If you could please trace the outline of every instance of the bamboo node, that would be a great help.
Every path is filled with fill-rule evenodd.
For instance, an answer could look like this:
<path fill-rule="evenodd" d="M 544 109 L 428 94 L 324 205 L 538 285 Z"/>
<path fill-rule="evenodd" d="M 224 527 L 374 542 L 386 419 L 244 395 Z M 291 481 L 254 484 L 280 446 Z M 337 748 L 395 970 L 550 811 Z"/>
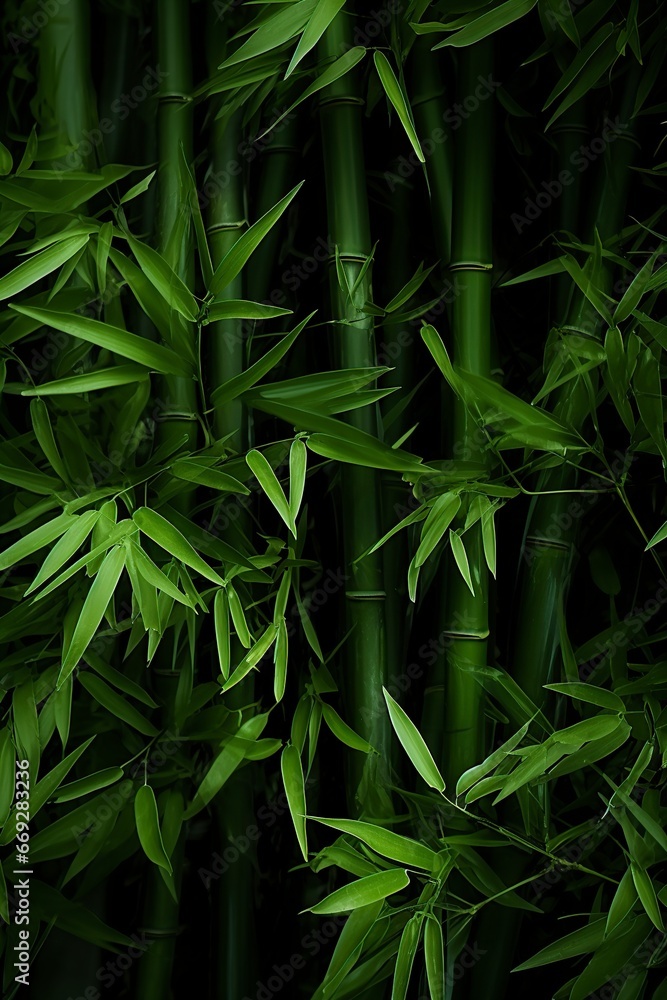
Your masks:
<path fill-rule="evenodd" d="M 458 270 L 481 271 L 490 271 L 494 268 L 492 263 L 475 261 L 467 261 L 466 260 L 453 262 L 448 265 L 448 270 L 453 271 Z"/>
<path fill-rule="evenodd" d="M 365 601 L 370 600 L 384 600 L 386 597 L 386 592 L 377 590 L 375 591 L 365 591 L 346 590 L 345 595 L 349 600 Z"/>

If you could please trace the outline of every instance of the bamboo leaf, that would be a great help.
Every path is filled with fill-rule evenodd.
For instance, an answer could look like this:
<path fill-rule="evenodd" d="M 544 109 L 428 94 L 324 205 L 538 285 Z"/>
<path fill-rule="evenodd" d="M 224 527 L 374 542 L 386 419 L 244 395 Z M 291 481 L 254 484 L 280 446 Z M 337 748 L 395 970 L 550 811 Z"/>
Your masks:
<path fill-rule="evenodd" d="M 127 238 L 133 253 L 142 271 L 162 296 L 166 302 L 186 319 L 191 322 L 195 321 L 199 312 L 199 307 L 195 298 L 182 280 L 158 252 L 137 240 L 128 233 Z"/>
<path fill-rule="evenodd" d="M 445 978 L 444 945 L 441 921 L 432 913 L 427 913 L 424 928 L 424 957 L 428 984 L 431 1000 L 445 1000 Z"/>
<path fill-rule="evenodd" d="M 317 914 L 331 914 L 345 912 L 374 903 L 400 891 L 408 885 L 410 880 L 406 870 L 395 868 L 364 877 L 332 893 L 319 903 L 309 908 L 310 912 Z"/>
<path fill-rule="evenodd" d="M 41 384 L 36 388 L 23 390 L 21 396 L 36 397 L 54 395 L 64 395 L 96 391 L 112 387 L 140 382 L 149 381 L 150 376 L 146 368 L 135 365 L 121 365 L 93 371 Z"/>
<path fill-rule="evenodd" d="M 152 737 L 157 736 L 159 731 L 121 694 L 114 690 L 99 677 L 85 672 L 80 672 L 78 679 L 81 684 L 98 703 L 113 715 L 143 734 Z"/>
<path fill-rule="evenodd" d="M 422 736 L 402 708 L 392 697 L 384 687 L 383 692 L 393 728 L 398 738 L 416 769 L 426 783 L 440 792 L 444 791 L 445 783 Z"/>
<path fill-rule="evenodd" d="M 46 325 L 134 361 L 152 370 L 165 374 L 173 374 L 187 377 L 192 375 L 192 366 L 170 349 L 130 333 L 123 329 L 86 317 L 75 314 L 66 314 L 54 309 L 45 309 L 12 304 L 11 308 Z"/>
<path fill-rule="evenodd" d="M 289 807 L 297 838 L 304 860 L 308 860 L 306 821 L 307 810 L 306 805 L 305 786 L 300 753 L 294 745 L 290 744 L 283 751 L 281 758 L 281 773 Z"/>
<path fill-rule="evenodd" d="M 344 6 L 345 0 L 319 0 L 305 28 L 285 74 L 285 80 L 290 76 L 307 53 L 313 49 L 330 24 L 334 19 L 339 10 Z"/>
<path fill-rule="evenodd" d="M 463 540 L 459 534 L 450 528 L 449 533 L 449 540 L 454 558 L 460 573 L 471 592 L 474 597 L 475 591 L 470 571 L 469 563 Z"/>
<path fill-rule="evenodd" d="M 315 816 L 311 819 L 323 825 L 355 837 L 382 856 L 406 865 L 432 872 L 438 867 L 439 858 L 435 851 L 416 841 L 379 826 L 364 821 L 324 818 Z"/>
<path fill-rule="evenodd" d="M 498 31 L 529 13 L 537 3 L 537 0 L 509 0 L 478 17 L 451 36 L 434 46 L 433 51 L 451 45 L 457 47 L 472 45 Z"/>
<path fill-rule="evenodd" d="M 33 257 L 20 264 L 8 274 L 0 278 L 0 300 L 9 298 L 38 282 L 44 277 L 51 273 L 72 257 L 85 246 L 89 238 L 88 234 L 63 240 L 38 253 Z"/>
<path fill-rule="evenodd" d="M 395 109 L 404 128 L 407 136 L 420 162 L 425 163 L 425 158 L 415 128 L 412 113 L 402 89 L 395 75 L 387 58 L 382 51 L 377 50 L 374 54 L 374 60 L 380 81 L 389 100 Z"/>
<path fill-rule="evenodd" d="M 209 288 L 210 295 L 218 296 L 239 274 L 254 251 L 280 218 L 301 188 L 304 182 L 302 181 L 261 218 L 248 229 L 242 235 L 224 257 L 213 274 Z"/>
<path fill-rule="evenodd" d="M 157 805 L 154 791 L 150 785 L 141 785 L 137 791 L 134 804 L 135 812 L 136 828 L 141 845 L 148 859 L 171 874 L 172 870 L 171 863 L 166 853 L 160 831 Z"/>
<path fill-rule="evenodd" d="M 328 703 L 322 703 L 323 718 L 333 735 L 343 743 L 351 748 L 364 753 L 373 753 L 373 747 L 350 727 L 344 721 L 336 711 Z"/>
<path fill-rule="evenodd" d="M 185 537 L 173 524 L 157 512 L 147 507 L 140 507 L 133 515 L 133 521 L 143 534 L 150 538 L 170 554 L 218 586 L 223 586 L 225 582 L 208 565 L 198 554 Z"/>
<path fill-rule="evenodd" d="M 658 901 L 653 883 L 646 870 L 633 862 L 631 865 L 631 870 L 632 878 L 640 900 L 648 916 L 657 929 L 663 933 L 665 929 Z"/>
<path fill-rule="evenodd" d="M 114 593 L 125 564 L 125 549 L 117 544 L 106 555 L 89 591 L 82 609 L 70 643 L 64 656 L 57 684 L 59 688 L 78 664 L 94 636 Z"/>
<path fill-rule="evenodd" d="M 391 1000 L 406 1000 L 414 960 L 419 943 L 424 917 L 424 913 L 415 913 L 408 921 L 404 928 L 400 939 L 396 963 L 393 976 Z"/>
<path fill-rule="evenodd" d="M 258 481 L 262 489 L 288 528 L 296 539 L 296 525 L 288 501 L 278 480 L 270 464 L 261 452 L 253 450 L 246 454 L 246 462 Z"/>

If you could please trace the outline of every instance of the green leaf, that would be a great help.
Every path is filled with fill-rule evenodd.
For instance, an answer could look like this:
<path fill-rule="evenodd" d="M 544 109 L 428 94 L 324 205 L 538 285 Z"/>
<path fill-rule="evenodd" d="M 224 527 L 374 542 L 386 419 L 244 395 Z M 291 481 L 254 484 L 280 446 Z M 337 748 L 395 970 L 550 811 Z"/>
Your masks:
<path fill-rule="evenodd" d="M 212 393 L 210 401 L 217 406 L 221 406 L 237 397 L 254 386 L 262 377 L 274 369 L 315 313 L 312 313 L 293 330 L 284 336 L 282 340 L 272 348 L 261 358 L 243 372 L 225 382 Z"/>
<path fill-rule="evenodd" d="M 198 316 L 199 308 L 197 301 L 183 281 L 157 251 L 127 234 L 128 241 L 133 253 L 137 260 L 142 271 L 160 293 L 167 303 L 189 321 L 194 322 Z"/>
<path fill-rule="evenodd" d="M 649 541 L 644 551 L 646 551 L 651 548 L 663 541 L 667 538 L 667 520 L 656 533 L 652 537 Z"/>
<path fill-rule="evenodd" d="M 109 686 L 98 676 L 85 672 L 81 672 L 78 677 L 79 682 L 100 705 L 112 714 L 146 736 L 156 737 L 159 731 L 121 694 Z"/>
<path fill-rule="evenodd" d="M 356 837 L 380 855 L 394 861 L 430 872 L 434 871 L 439 866 L 439 858 L 436 852 L 415 840 L 405 837 L 383 827 L 362 821 L 324 818 L 315 816 L 311 818 L 325 826 Z"/>
<path fill-rule="evenodd" d="M 300 510 L 305 485 L 307 466 L 307 450 L 302 438 L 296 438 L 291 445 L 289 459 L 290 484 L 289 503 L 289 509 L 294 526 Z"/>
<path fill-rule="evenodd" d="M 470 571 L 469 563 L 463 540 L 459 534 L 450 528 L 449 533 L 449 538 L 452 551 L 456 563 L 460 573 L 474 597 L 475 592 Z"/>
<path fill-rule="evenodd" d="M 95 634 L 113 595 L 125 564 L 125 549 L 117 544 L 108 552 L 95 578 L 86 598 L 68 648 L 64 655 L 57 684 L 59 688 L 78 664 Z"/>
<path fill-rule="evenodd" d="M 99 510 L 90 510 L 81 515 L 75 515 L 73 522 L 67 530 L 50 550 L 35 578 L 26 590 L 24 596 L 27 596 L 58 571 L 78 550 L 92 531 L 100 515 Z"/>
<path fill-rule="evenodd" d="M 374 55 L 374 61 L 381 83 L 390 102 L 395 109 L 404 128 L 410 142 L 420 162 L 425 163 L 425 158 L 415 128 L 412 113 L 406 98 L 386 56 L 379 50 L 375 50 Z"/>
<path fill-rule="evenodd" d="M 364 753 L 373 753 L 373 747 L 350 727 L 331 706 L 323 702 L 322 704 L 323 718 L 333 735 L 343 743 L 351 748 Z"/>
<path fill-rule="evenodd" d="M 549 944 L 530 959 L 515 967 L 512 972 L 525 971 L 540 967 L 555 962 L 577 957 L 594 951 L 603 943 L 606 919 L 602 917 L 595 920 Z"/>
<path fill-rule="evenodd" d="M 214 623 L 219 663 L 222 675 L 225 680 L 229 677 L 231 664 L 229 605 L 227 594 L 224 588 L 220 588 L 215 592 L 214 605 Z"/>
<path fill-rule="evenodd" d="M 271 623 L 267 627 L 261 637 L 248 651 L 229 678 L 224 682 L 221 689 L 223 693 L 229 690 L 246 677 L 250 670 L 254 669 L 259 662 L 269 650 L 277 638 L 279 627 Z M 230 608 L 232 607 L 230 598 Z"/>
<path fill-rule="evenodd" d="M 277 307 L 246 300 L 229 300 L 213 302 L 208 309 L 203 325 L 224 320 L 236 319 L 266 320 L 292 314 L 292 310 Z"/>
<path fill-rule="evenodd" d="M 136 184 L 131 187 L 120 199 L 120 205 L 125 204 L 132 200 L 146 191 L 156 174 L 156 170 L 153 170 L 144 178 Z"/>
<path fill-rule="evenodd" d="M 425 742 L 418 730 L 402 708 L 383 686 L 383 693 L 393 728 L 398 738 L 416 769 L 427 784 L 442 793 L 445 789 L 445 783 Z"/>
<path fill-rule="evenodd" d="M 566 683 L 548 684 L 544 685 L 545 689 L 561 693 L 580 701 L 593 704 L 603 708 L 606 708 L 618 713 L 626 712 L 625 704 L 617 695 L 610 691 L 582 682 L 568 682 Z"/>
<path fill-rule="evenodd" d="M 120 365 L 114 367 L 96 370 L 41 384 L 35 388 L 23 390 L 21 395 L 28 397 L 38 397 L 52 395 L 64 395 L 95 391 L 112 387 L 146 381 L 150 378 L 149 372 L 143 367 L 136 365 Z"/>
<path fill-rule="evenodd" d="M 140 507 L 133 515 L 133 520 L 141 532 L 158 544 L 166 551 L 186 565 L 198 572 L 207 579 L 219 586 L 223 586 L 224 582 L 218 574 L 214 572 L 199 555 L 181 532 L 163 516 L 147 507 Z"/>
<path fill-rule="evenodd" d="M 330 24 L 334 19 L 339 10 L 344 6 L 345 0 L 319 0 L 305 28 L 285 74 L 285 80 L 290 76 L 307 53 L 313 49 Z"/>
<path fill-rule="evenodd" d="M 413 964 L 420 938 L 424 917 L 424 913 L 415 913 L 406 923 L 401 936 L 393 978 L 391 1000 L 406 1000 Z"/>
<path fill-rule="evenodd" d="M 529 13 L 537 3 L 537 0 L 509 0 L 483 14 L 443 41 L 434 46 L 433 51 L 448 46 L 461 47 L 471 45 L 498 31 Z"/>
<path fill-rule="evenodd" d="M 437 497 L 430 510 L 421 531 L 420 542 L 414 560 L 416 568 L 420 568 L 425 562 L 444 534 L 456 515 L 461 505 L 460 494 L 446 493 Z"/>
<path fill-rule="evenodd" d="M 147 583 L 187 607 L 194 608 L 193 602 L 185 595 L 179 589 L 151 559 L 135 541 L 128 539 L 126 543 L 130 550 L 137 570 Z"/>
<path fill-rule="evenodd" d="M 246 462 L 258 481 L 262 489 L 292 534 L 296 539 L 296 525 L 288 501 L 276 476 L 270 464 L 262 453 L 256 450 L 252 450 L 246 454 Z"/>
<path fill-rule="evenodd" d="M 58 310 L 38 308 L 12 304 L 11 308 L 48 326 L 127 358 L 161 374 L 173 374 L 188 377 L 192 375 L 192 366 L 170 349 L 106 323 L 76 314 L 59 312 Z"/>
<path fill-rule="evenodd" d="M 263 22 L 253 33 L 249 40 L 242 45 L 217 68 L 222 69 L 253 58 L 272 50 L 289 41 L 299 33 L 310 17 L 316 5 L 317 0 L 298 0 L 287 5 L 287 9 L 283 9 Z"/>
<path fill-rule="evenodd" d="M 310 912 L 317 914 L 330 914 L 346 912 L 363 906 L 367 906 L 402 890 L 408 885 L 410 880 L 407 871 L 399 868 L 394 868 L 364 877 L 335 891 L 320 902 L 309 908 Z"/>
<path fill-rule="evenodd" d="M 0 176 L 5 176 L 11 173 L 13 165 L 13 159 L 11 153 L 3 143 L 0 143 Z M 9 922 L 8 918 L 6 922 Z"/>
<path fill-rule="evenodd" d="M 445 1000 L 445 972 L 443 935 L 441 921 L 432 913 L 427 913 L 424 928 L 424 957 L 428 984 L 431 1000 Z"/>
<path fill-rule="evenodd" d="M 646 870 L 632 861 L 631 866 L 632 878 L 640 900 L 649 918 L 659 931 L 664 932 L 665 929 L 658 901 L 653 883 Z"/>
<path fill-rule="evenodd" d="M 172 867 L 165 850 L 160 829 L 157 805 L 154 792 L 151 786 L 146 784 L 141 786 L 137 791 L 134 804 L 137 833 L 142 847 L 148 859 L 171 874 Z"/>
<path fill-rule="evenodd" d="M 121 781 L 124 775 L 122 768 L 116 766 L 112 766 L 88 775 L 60 787 L 53 796 L 53 800 L 58 803 L 67 802 Z"/>
<path fill-rule="evenodd" d="M 306 821 L 307 810 L 306 806 L 305 785 L 300 753 L 295 745 L 289 744 L 283 751 L 281 758 L 281 773 L 289 807 L 297 838 L 304 860 L 308 860 Z"/>
<path fill-rule="evenodd" d="M 282 199 L 239 238 L 222 260 L 214 272 L 208 291 L 215 296 L 221 293 L 239 274 L 254 251 L 280 218 L 303 185 L 303 181 L 298 184 Z"/>
<path fill-rule="evenodd" d="M 269 715 L 265 713 L 254 716 L 241 725 L 236 734 L 224 745 L 222 749 L 212 762 L 197 791 L 193 801 L 186 811 L 184 818 L 188 819 L 195 815 L 211 801 L 243 760 L 247 751 L 251 745 L 250 741 L 257 740 L 266 725 Z"/>
<path fill-rule="evenodd" d="M 456 796 L 463 794 L 478 781 L 493 770 L 506 759 L 510 752 L 516 748 L 525 736 L 531 723 L 525 723 L 521 728 L 496 750 L 491 753 L 483 762 L 468 769 L 459 777 L 456 787 Z"/>
<path fill-rule="evenodd" d="M 13 296 L 36 283 L 44 277 L 51 273 L 76 254 L 88 242 L 89 236 L 85 235 L 65 239 L 46 249 L 20 264 L 16 268 L 0 279 L 0 301 Z"/>

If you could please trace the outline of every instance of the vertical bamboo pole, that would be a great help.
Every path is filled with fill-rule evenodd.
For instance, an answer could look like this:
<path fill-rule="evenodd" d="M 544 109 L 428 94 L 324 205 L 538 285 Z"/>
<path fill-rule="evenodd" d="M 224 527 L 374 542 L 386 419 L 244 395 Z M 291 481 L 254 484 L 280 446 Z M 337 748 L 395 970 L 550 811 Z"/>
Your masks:
<path fill-rule="evenodd" d="M 386 812 L 390 805 L 379 776 L 370 770 L 388 758 L 390 744 L 387 717 L 381 689 L 386 680 L 386 660 L 384 607 L 385 595 L 381 552 L 354 564 L 353 560 L 381 537 L 380 476 L 373 470 L 347 464 L 340 469 L 345 562 L 349 576 L 346 593 L 347 621 L 353 631 L 343 650 L 350 722 L 381 754 L 360 762 L 358 753 L 349 760 L 351 807 L 355 812 Z M 356 76 L 352 72 L 323 91 L 320 112 L 329 233 L 339 252 L 349 285 L 353 286 L 370 253 L 371 245 L 362 138 L 362 101 Z M 360 312 L 360 305 L 372 299 L 370 267 L 355 293 L 354 301 L 340 288 L 333 263 L 331 267 L 331 296 L 335 354 L 340 368 L 373 366 L 375 362 L 373 319 Z M 333 21 L 319 46 L 322 65 L 330 61 L 352 43 L 348 16 L 341 12 Z M 377 416 L 374 408 L 362 408 L 349 414 L 351 424 L 372 434 L 378 434 Z"/>
<path fill-rule="evenodd" d="M 220 1000 L 251 994 L 258 963 L 257 943 L 254 922 L 254 854 L 252 849 L 241 855 L 216 884 L 216 995 Z M 208 204 L 207 217 L 207 236 L 215 268 L 246 229 L 243 174 L 226 170 L 229 164 L 237 161 L 242 133 L 242 109 L 229 116 L 215 118 L 211 123 L 210 151 L 213 176 L 229 176 L 229 182 L 216 189 Z M 220 853 L 234 838 L 242 836 L 256 818 L 251 780 L 246 769 L 232 776 L 213 802 Z M 206 357 L 212 391 L 241 372 L 245 365 L 246 345 L 243 322 L 231 320 L 213 323 L 207 328 Z M 247 418 L 243 404 L 237 399 L 214 409 L 213 430 L 216 439 L 225 438 L 236 452 L 242 453 L 248 444 Z M 221 31 L 217 22 L 208 25 L 209 73 L 224 59 L 227 30 L 224 19 Z M 239 709 L 253 702 L 254 679 L 249 677 L 226 696 L 225 703 L 231 709 Z M 245 281 L 242 272 L 219 295 L 216 301 L 243 298 Z M 243 510 L 234 528 L 248 537 L 253 529 Z M 236 641 L 231 653 L 240 659 L 244 651 Z M 219 102 L 214 102 L 212 110 L 217 112 Z"/>
<path fill-rule="evenodd" d="M 456 136 L 451 272 L 459 284 L 452 308 L 454 362 L 474 373 L 488 375 L 490 366 L 491 324 L 490 302 L 492 254 L 491 223 L 493 124 L 492 99 L 480 103 L 475 115 L 464 121 Z M 444 604 L 444 630 L 450 640 L 445 656 L 435 664 L 430 681 L 433 689 L 424 708 L 428 732 L 443 731 L 438 721 L 444 719 L 443 742 L 440 755 L 446 780 L 452 787 L 461 773 L 478 759 L 483 745 L 484 724 L 480 686 L 459 664 L 486 666 L 488 627 L 488 576 L 482 544 L 480 523 L 465 533 L 465 544 L 475 591 L 473 595 L 450 557 Z M 461 96 L 473 93 L 479 77 L 486 78 L 492 67 L 492 42 L 488 39 L 460 53 L 459 86 Z M 465 460 L 484 462 L 477 425 L 461 400 L 453 401 L 452 443 L 462 448 Z"/>
<path fill-rule="evenodd" d="M 156 223 L 157 249 L 186 283 L 192 288 L 194 271 L 193 249 L 188 219 L 182 208 L 180 163 L 183 149 L 189 162 L 192 155 L 191 70 L 189 6 L 185 0 L 159 0 L 154 9 L 157 38 L 157 60 L 166 74 L 160 85 L 158 112 L 158 185 Z M 179 932 L 179 905 L 174 901 L 158 871 L 152 865 L 148 876 L 143 918 L 146 936 L 153 943 L 138 965 L 137 976 L 137 994 L 144 1000 L 163 1000 L 172 995 L 171 983 L 175 952 L 175 939 Z M 195 383 L 185 378 L 170 375 L 161 377 L 159 387 L 164 403 L 164 421 L 159 426 L 162 442 L 186 439 L 186 446 L 194 448 L 196 444 L 196 406 Z M 171 716 L 178 674 L 164 662 L 164 655 L 160 652 L 155 670 L 158 689 L 164 703 L 166 718 Z M 173 312 L 172 317 L 172 343 L 175 349 L 195 358 L 193 328 Z M 176 888 L 179 893 L 185 834 L 183 829 L 172 860 Z M 192 491 L 185 491 L 173 502 L 186 515 L 192 503 Z"/>

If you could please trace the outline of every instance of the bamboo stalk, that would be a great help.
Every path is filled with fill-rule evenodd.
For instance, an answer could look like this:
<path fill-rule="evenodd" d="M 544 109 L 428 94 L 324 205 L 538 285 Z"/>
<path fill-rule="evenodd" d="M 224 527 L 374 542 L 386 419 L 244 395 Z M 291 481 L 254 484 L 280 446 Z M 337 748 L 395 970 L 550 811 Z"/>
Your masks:
<path fill-rule="evenodd" d="M 341 485 L 345 565 L 349 577 L 346 594 L 346 620 L 352 631 L 344 652 L 350 724 L 381 754 L 360 762 L 359 755 L 350 754 L 350 807 L 356 812 L 386 812 L 389 807 L 388 795 L 382 791 L 380 776 L 372 773 L 380 760 L 388 760 L 390 742 L 388 722 L 381 689 L 386 682 L 386 659 L 384 606 L 385 596 L 381 554 L 376 554 L 356 563 L 352 561 L 381 537 L 381 477 L 373 470 L 350 465 L 341 469 Z M 362 102 L 356 75 L 348 74 L 322 92 L 320 111 L 329 233 L 338 250 L 349 285 L 353 286 L 368 258 L 371 246 L 362 139 Z M 360 312 L 360 305 L 372 299 L 370 267 L 354 294 L 354 301 L 340 288 L 333 263 L 330 280 L 335 356 L 340 368 L 367 367 L 375 364 L 373 319 Z M 323 64 L 337 56 L 352 40 L 348 16 L 342 13 L 336 16 L 320 44 L 320 57 Z M 376 411 L 371 408 L 362 408 L 349 414 L 350 424 L 374 435 L 378 430 Z"/>
<path fill-rule="evenodd" d="M 157 129 L 159 154 L 156 229 L 158 250 L 185 282 L 192 288 L 194 273 L 193 247 L 189 231 L 189 222 L 181 206 L 181 164 L 182 148 L 189 163 L 192 155 L 192 120 L 189 97 L 192 87 L 190 60 L 189 5 L 183 0 L 161 0 L 155 7 L 157 34 L 157 59 L 166 74 L 160 85 Z M 143 918 L 147 936 L 153 943 L 137 968 L 137 994 L 147 1000 L 163 1000 L 171 995 L 172 970 L 175 957 L 174 939 L 179 933 L 179 905 L 171 896 L 159 872 L 152 866 L 148 876 Z M 164 402 L 164 422 L 160 424 L 161 442 L 185 441 L 187 447 L 195 448 L 197 436 L 195 418 L 196 402 L 194 381 L 166 374 L 159 382 Z M 166 716 L 172 713 L 177 675 L 171 668 L 171 658 L 161 647 L 158 653 L 159 664 L 156 671 L 160 679 Z M 172 312 L 172 344 L 177 349 L 186 350 L 194 357 L 193 331 Z M 174 882 L 179 893 L 184 851 L 185 828 L 183 828 L 172 859 Z M 181 512 L 187 514 L 192 502 L 193 491 L 185 491 L 174 500 Z"/>
<path fill-rule="evenodd" d="M 475 593 L 471 593 L 453 561 L 449 561 L 443 612 L 445 631 L 450 640 L 444 657 L 435 664 L 429 679 L 432 688 L 425 706 L 425 721 L 428 733 L 437 734 L 444 727 L 440 755 L 446 780 L 453 786 L 461 773 L 478 759 L 483 743 L 484 723 L 480 688 L 476 680 L 457 664 L 486 666 L 488 627 L 488 575 L 482 547 L 480 523 L 465 532 L 465 542 Z M 477 374 L 488 375 L 490 366 L 491 332 L 490 296 L 491 288 L 491 215 L 493 125 L 492 102 L 481 102 L 474 116 L 465 121 L 457 134 L 454 187 L 455 191 L 450 272 L 459 279 L 459 292 L 453 302 L 452 313 L 454 361 L 464 368 Z M 459 86 L 461 94 L 473 93 L 478 77 L 489 74 L 492 61 L 492 47 L 488 39 L 460 53 Z M 484 462 L 476 423 L 460 399 L 453 403 L 452 442 L 462 446 L 465 460 Z"/>
<path fill-rule="evenodd" d="M 252 900 L 254 896 L 254 850 L 250 849 L 216 882 L 216 986 L 219 999 L 250 994 L 258 962 Z M 243 192 L 243 176 L 232 175 L 225 187 L 217 189 L 208 206 L 207 233 L 214 268 L 218 265 L 246 228 Z M 243 322 L 231 320 L 212 323 L 208 329 L 208 367 L 212 390 L 241 372 L 245 366 L 246 347 Z M 231 838 L 241 837 L 256 818 L 252 790 L 248 783 L 248 772 L 244 771 L 231 777 L 215 801 L 216 830 L 221 852 Z M 223 174 L 226 165 L 236 157 L 241 137 L 242 111 L 237 111 L 230 117 L 216 118 L 211 124 L 211 163 L 214 174 Z M 239 400 L 234 400 L 215 408 L 213 429 L 216 438 L 227 438 L 229 445 L 238 453 L 247 447 L 248 432 L 245 408 Z M 239 709 L 253 702 L 253 680 L 249 677 L 226 696 L 226 703 L 230 709 Z M 224 47 L 224 39 L 216 38 L 213 27 L 210 32 L 210 72 L 220 62 Z M 244 280 L 241 273 L 215 300 L 243 298 Z M 251 531 L 251 524 L 244 510 L 232 529 L 247 537 Z M 232 652 L 238 659 L 244 653 L 237 641 Z"/>

